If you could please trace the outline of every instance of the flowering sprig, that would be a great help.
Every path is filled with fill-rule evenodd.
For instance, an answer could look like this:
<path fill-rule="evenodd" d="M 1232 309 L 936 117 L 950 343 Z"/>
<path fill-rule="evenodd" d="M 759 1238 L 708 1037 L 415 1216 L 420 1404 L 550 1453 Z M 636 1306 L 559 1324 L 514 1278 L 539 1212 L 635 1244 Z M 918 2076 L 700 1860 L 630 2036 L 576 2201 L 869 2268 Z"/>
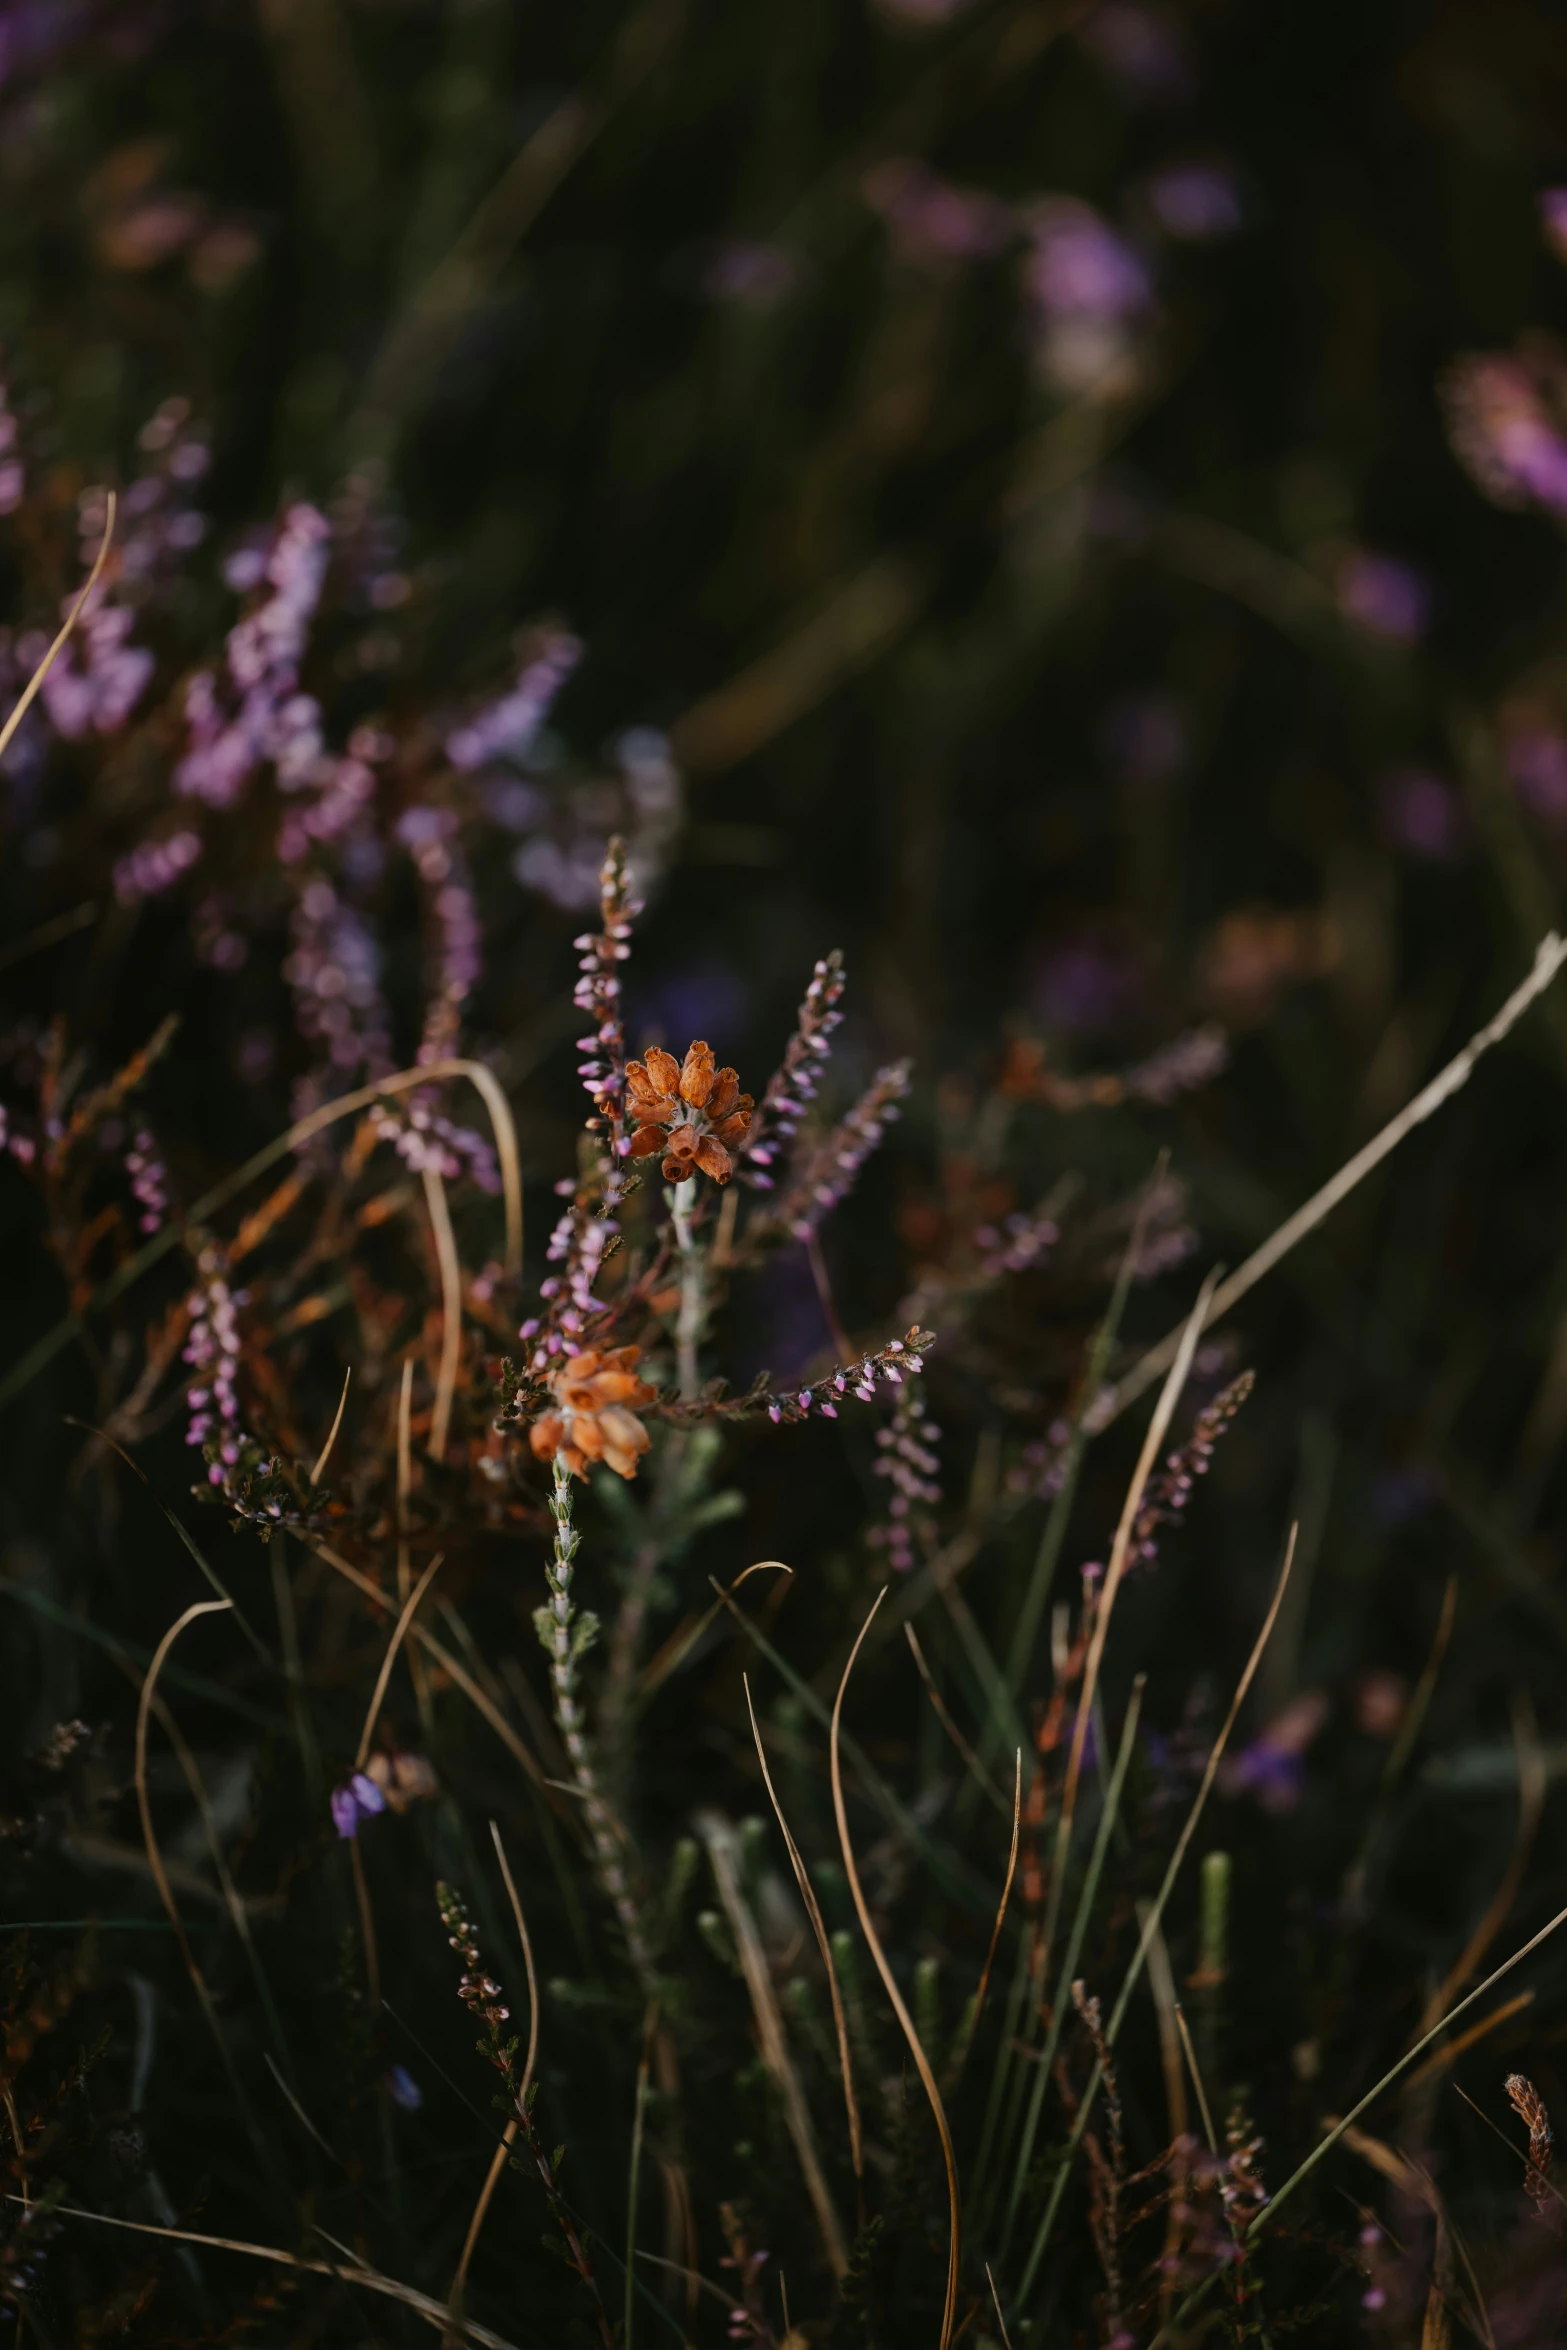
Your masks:
<path fill-rule="evenodd" d="M 270 592 L 229 632 L 225 666 L 239 706 L 226 705 L 212 670 L 199 671 L 191 681 L 184 701 L 190 745 L 173 773 L 176 792 L 220 809 L 233 806 L 258 764 L 270 760 L 285 791 L 307 780 L 322 750 L 320 704 L 298 690 L 299 670 L 324 583 L 330 548 L 330 526 L 319 510 L 301 500 L 288 508 L 266 556 L 229 565 L 230 584 L 265 586 Z"/>
<path fill-rule="evenodd" d="M 838 1007 L 845 985 L 843 957 L 839 949 L 818 961 L 797 1015 L 796 1028 L 780 1066 L 767 1085 L 740 1156 L 742 1179 L 759 1189 L 771 1189 L 776 1179 L 771 1170 L 783 1146 L 791 1141 L 819 1089 L 821 1077 L 831 1050 L 831 1036 L 844 1017 Z"/>
<path fill-rule="evenodd" d="M 217 1450 L 207 1473 L 211 1485 L 223 1484 L 225 1470 L 239 1465 L 242 1436 L 236 1380 L 240 1354 L 238 1307 L 247 1301 L 245 1292 L 230 1289 L 221 1252 L 209 1244 L 197 1259 L 198 1283 L 189 1296 L 190 1329 L 183 1358 L 193 1369 L 197 1380 L 186 1390 L 190 1413 L 186 1441 L 193 1446 L 213 1445 Z"/>
<path fill-rule="evenodd" d="M 618 1161 L 627 1153 L 624 1131 L 625 1053 L 620 965 L 629 957 L 632 925 L 636 912 L 623 840 L 610 840 L 600 876 L 601 928 L 574 940 L 581 958 L 573 1002 L 593 1019 L 594 1033 L 578 1040 L 578 1048 L 585 1056 L 578 1071 L 595 1109 L 586 1122 L 588 1131 L 603 1136 L 606 1146 L 604 1197 L 611 1204 L 619 1189 Z"/>
<path fill-rule="evenodd" d="M 903 1060 L 882 1067 L 860 1100 L 822 1142 L 804 1154 L 784 1191 L 747 1230 L 748 1241 L 781 1229 L 798 1239 L 809 1239 L 847 1194 L 888 1124 L 899 1116 L 899 1104 L 909 1091 L 911 1063 Z"/>
<path fill-rule="evenodd" d="M 459 771 L 475 772 L 495 762 L 521 763 L 531 750 L 557 696 L 583 656 L 582 642 L 565 631 L 548 631 L 537 654 L 522 667 L 514 687 L 478 711 L 445 739 L 446 756 Z"/>
<path fill-rule="evenodd" d="M 939 1456 L 933 1448 L 942 1431 L 928 1416 L 920 1387 L 906 1380 L 898 1390 L 890 1424 L 876 1431 L 877 1457 L 872 1473 L 891 1482 L 887 1521 L 869 1528 L 868 1539 L 874 1547 L 884 1548 L 893 1571 L 906 1574 L 915 1564 L 915 1540 L 928 1541 L 935 1527 L 929 1509 L 941 1499 Z"/>
<path fill-rule="evenodd" d="M 1235 1378 L 1197 1416 L 1188 1442 L 1167 1456 L 1164 1466 L 1149 1481 L 1132 1530 L 1127 1567 L 1152 1565 L 1157 1555 L 1159 1529 L 1179 1524 L 1189 1505 L 1196 1480 L 1208 1473 L 1216 1444 L 1252 1392 L 1256 1373 L 1248 1369 Z"/>
<path fill-rule="evenodd" d="M 579 1349 L 585 1332 L 608 1308 L 593 1291 L 598 1274 L 620 1239 L 617 1220 L 595 1209 L 588 1189 L 575 1187 L 567 1179 L 556 1188 L 570 1197 L 570 1204 L 557 1221 L 546 1247 L 546 1261 L 561 1269 L 546 1276 L 538 1290 L 546 1312 L 523 1321 L 518 1336 L 532 1343 L 528 1366 L 537 1375 L 570 1346 Z"/>
<path fill-rule="evenodd" d="M 1043 1263 L 1060 1238 L 1060 1227 L 1053 1212 L 1043 1206 L 1032 1211 L 1013 1211 L 997 1223 L 977 1227 L 972 1235 L 981 1275 L 987 1281 L 999 1280 L 1006 1275 L 1036 1268 Z"/>
<path fill-rule="evenodd" d="M 167 1220 L 169 1211 L 168 1171 L 149 1132 L 139 1128 L 125 1157 L 125 1166 L 131 1180 L 131 1191 L 141 1211 L 137 1227 L 145 1236 L 159 1232 Z"/>
<path fill-rule="evenodd" d="M 464 1968 L 458 1983 L 458 1997 L 483 2029 L 477 2050 L 499 2074 L 506 2095 L 495 2102 L 508 2116 L 507 2141 L 520 2134 L 550 2206 L 568 2262 L 592 2296 L 605 2350 L 615 2350 L 615 2340 L 603 2307 L 590 2258 L 558 2190 L 557 2175 L 566 2150 L 562 2145 L 547 2155 L 535 2132 L 534 2112 L 537 2084 L 526 2084 L 518 2066 L 519 2038 L 502 2030 L 511 2020 L 503 1986 L 487 1972 L 474 1926 L 458 1893 L 443 1881 L 436 1888 L 438 1909 L 451 1946 Z"/>
<path fill-rule="evenodd" d="M 764 1407 L 773 1423 L 801 1421 L 814 1409 L 826 1418 L 836 1418 L 839 1404 L 850 1396 L 865 1403 L 874 1400 L 878 1382 L 895 1388 L 924 1370 L 924 1353 L 935 1341 L 931 1332 L 912 1325 L 903 1339 L 895 1339 L 797 1391 L 764 1399 Z"/>
<path fill-rule="evenodd" d="M 1046 1044 L 1034 1037 L 1017 1037 L 1010 1042 L 1000 1081 L 1001 1093 L 1012 1098 L 1040 1102 L 1059 1111 L 1072 1112 L 1091 1107 L 1114 1107 L 1131 1100 L 1162 1107 L 1214 1080 L 1227 1066 L 1229 1048 L 1225 1030 L 1211 1023 L 1182 1034 L 1138 1064 L 1122 1072 L 1067 1077 L 1049 1068 Z"/>

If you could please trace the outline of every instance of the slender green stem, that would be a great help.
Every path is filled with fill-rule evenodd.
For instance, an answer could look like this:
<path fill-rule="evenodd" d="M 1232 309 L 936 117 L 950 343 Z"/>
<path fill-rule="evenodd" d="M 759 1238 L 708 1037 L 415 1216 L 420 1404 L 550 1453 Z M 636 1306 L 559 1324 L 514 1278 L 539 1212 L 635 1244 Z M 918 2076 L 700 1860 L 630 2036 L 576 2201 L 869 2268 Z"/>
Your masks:
<path fill-rule="evenodd" d="M 649 2079 L 648 2052 L 644 2043 L 638 2070 L 629 2168 L 626 2267 L 622 2350 L 632 2350 L 636 2296 L 635 2262 L 640 2180 Z"/>
<path fill-rule="evenodd" d="M 1121 1741 L 1061 1965 L 1044 2046 L 1039 2057 L 1021 2145 L 1012 2166 L 1013 2183 L 997 2258 L 1004 2259 L 1016 2220 L 1062 2030 L 1070 2004 L 1069 1995 L 1099 1887 L 1103 1867 L 1117 1820 L 1126 1775 L 1135 1744 L 1144 1684 L 1140 1675 L 1133 1687 Z"/>

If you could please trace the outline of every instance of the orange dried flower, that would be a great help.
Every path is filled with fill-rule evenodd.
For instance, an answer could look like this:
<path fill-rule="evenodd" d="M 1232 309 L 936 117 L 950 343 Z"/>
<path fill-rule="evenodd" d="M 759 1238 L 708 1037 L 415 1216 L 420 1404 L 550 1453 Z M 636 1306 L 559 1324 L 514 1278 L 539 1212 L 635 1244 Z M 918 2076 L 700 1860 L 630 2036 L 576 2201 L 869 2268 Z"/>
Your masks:
<path fill-rule="evenodd" d="M 615 1350 L 593 1350 L 564 1358 L 546 1377 L 556 1403 L 531 1425 L 529 1443 L 540 1460 L 550 1460 L 560 1453 L 573 1473 L 585 1477 L 588 1462 L 600 1460 L 628 1481 L 636 1475 L 639 1456 L 649 1448 L 650 1438 L 636 1411 L 654 1400 L 658 1391 L 638 1376 L 639 1346 L 631 1345 Z"/>
<path fill-rule="evenodd" d="M 715 1056 L 706 1041 L 694 1041 L 682 1064 L 662 1048 L 650 1048 L 644 1060 L 632 1060 L 626 1066 L 628 1119 L 634 1128 L 630 1148 L 633 1158 L 663 1153 L 663 1175 L 671 1184 L 687 1181 L 700 1169 L 719 1185 L 728 1184 L 733 1172 L 732 1151 L 746 1136 L 754 1106 L 753 1097 L 740 1092 L 736 1070 L 715 1068 Z"/>

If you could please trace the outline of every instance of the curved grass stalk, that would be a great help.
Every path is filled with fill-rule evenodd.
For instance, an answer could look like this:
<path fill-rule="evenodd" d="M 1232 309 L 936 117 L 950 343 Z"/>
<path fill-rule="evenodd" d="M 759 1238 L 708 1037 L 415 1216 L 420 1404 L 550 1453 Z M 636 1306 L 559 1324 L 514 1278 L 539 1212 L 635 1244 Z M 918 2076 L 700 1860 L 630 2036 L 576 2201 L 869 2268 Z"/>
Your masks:
<path fill-rule="evenodd" d="M 765 1787 L 779 1824 L 826 1972 L 834 2021 L 850 2139 L 852 2161 L 857 2185 L 863 2181 L 863 2151 L 860 2113 L 855 2093 L 845 2011 L 830 1942 L 815 1891 L 787 1822 L 773 1783 L 751 1697 L 748 1675 L 741 1674 L 749 1715 Z"/>
<path fill-rule="evenodd" d="M 78 594 L 64 622 L 34 671 L 8 718 L 0 729 L 0 758 L 4 755 L 26 712 L 36 697 L 52 667 L 71 636 L 101 574 L 110 549 L 117 517 L 117 493 L 109 489 L 106 499 L 105 527 L 98 552 L 86 582 Z"/>
<path fill-rule="evenodd" d="M 484 1064 L 460 1057 L 397 1072 L 330 1102 L 295 1123 L 196 1201 L 183 1224 L 168 1224 L 94 1290 L 81 1307 L 62 1317 L 0 1380 L 0 1408 L 12 1400 L 85 1326 L 87 1317 L 114 1302 L 181 1243 L 189 1227 L 200 1225 L 244 1190 L 248 1184 L 332 1124 L 405 1091 L 459 1076 L 468 1079 L 481 1094 L 491 1119 L 502 1176 L 505 1212 L 504 1270 L 513 1278 L 522 1270 L 523 1200 L 515 1122 L 497 1079 Z"/>
<path fill-rule="evenodd" d="M 1004 2260 L 1016 2219 L 1060 2039 L 1069 2007 L 1069 1993 L 1098 1891 L 1104 1863 L 1118 1819 L 1124 1783 L 1135 1744 L 1145 1680 L 1140 1674 L 1134 1682 L 1121 1740 L 1060 1970 L 1044 2047 L 1039 2056 L 1021 2144 L 1013 2166 L 1013 2184 L 997 2256 Z"/>
<path fill-rule="evenodd" d="M 847 1879 L 863 1933 L 909 2048 L 933 2112 L 941 2144 L 948 2188 L 950 2227 L 948 2271 L 939 2350 L 949 2350 L 955 2321 L 961 2242 L 961 2206 L 959 2185 L 951 2134 L 941 2094 L 924 2047 L 903 1999 L 875 1928 L 862 1890 L 847 1819 L 840 1754 L 840 1728 L 843 1703 L 855 1661 L 888 1587 L 882 1586 L 845 1665 L 832 1712 L 830 1730 L 830 1769 L 834 1809 Z"/>
<path fill-rule="evenodd" d="M 1188 1815 L 1157 1894 L 1144 1913 L 1139 1940 L 1104 2032 L 1107 2046 L 1114 2045 L 1184 1859 L 1194 1837 L 1225 1750 L 1277 1620 L 1293 1565 L 1299 1526 L 1292 1526 L 1270 1605 L 1210 1754 Z M 1019 2298 L 1026 2302 L 1032 2290 L 1070 2174 L 1073 2157 L 1087 2127 L 1104 2073 L 1097 2058 L 1081 2100 L 1052 2193 L 1035 2236 L 1019 2287 Z"/>

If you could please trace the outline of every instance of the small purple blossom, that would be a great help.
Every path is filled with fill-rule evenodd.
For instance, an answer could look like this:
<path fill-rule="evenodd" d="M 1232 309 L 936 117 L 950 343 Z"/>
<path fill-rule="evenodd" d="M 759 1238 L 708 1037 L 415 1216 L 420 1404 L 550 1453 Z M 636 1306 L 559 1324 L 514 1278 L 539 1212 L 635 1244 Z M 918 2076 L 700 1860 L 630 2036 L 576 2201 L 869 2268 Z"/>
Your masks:
<path fill-rule="evenodd" d="M 1134 0 L 1103 0 L 1088 13 L 1078 37 L 1127 99 L 1148 104 L 1174 104 L 1191 94 L 1193 78 L 1178 29 L 1163 13 Z"/>
<path fill-rule="evenodd" d="M 1541 190 L 1538 197 L 1538 208 L 1542 231 L 1547 243 L 1558 259 L 1567 261 L 1567 187 L 1554 187 Z"/>
<path fill-rule="evenodd" d="M 734 237 L 715 241 L 702 256 L 697 281 L 701 293 L 710 301 L 764 312 L 786 297 L 798 285 L 802 273 L 797 258 L 783 247 L 763 240 Z"/>
<path fill-rule="evenodd" d="M 1384 838 L 1397 849 L 1428 862 L 1451 863 L 1462 854 L 1467 834 L 1463 805 L 1452 785 L 1439 775 L 1423 769 L 1400 768 L 1382 777 L 1376 796 L 1378 824 Z"/>
<path fill-rule="evenodd" d="M 1154 691 L 1124 695 L 1109 707 L 1100 730 L 1100 740 L 1108 761 L 1133 782 L 1150 785 L 1165 782 L 1177 774 L 1185 763 L 1189 748 L 1187 720 L 1180 704 L 1168 695 Z"/>
<path fill-rule="evenodd" d="M 563 630 L 546 631 L 541 648 L 523 667 L 512 690 L 484 708 L 446 738 L 446 754 L 456 768 L 470 772 L 499 761 L 521 765 L 532 751 L 556 697 L 582 658 L 581 641 Z"/>
<path fill-rule="evenodd" d="M 1512 353 L 1471 354 L 1456 360 L 1446 372 L 1441 387 L 1449 438 L 1457 457 L 1487 496 L 1502 506 L 1537 505 L 1558 516 L 1567 514 L 1567 436 L 1561 421 L 1567 390 L 1557 356 L 1543 346 Z"/>
<path fill-rule="evenodd" d="M 848 1192 L 888 1124 L 897 1118 L 901 1101 L 910 1088 L 910 1063 L 904 1060 L 883 1067 L 854 1107 L 823 1141 L 801 1155 L 776 1203 L 765 1210 L 752 1229 L 782 1227 L 798 1239 L 808 1239 Z"/>
<path fill-rule="evenodd" d="M 136 1133 L 124 1162 L 131 1181 L 131 1191 L 141 1211 L 137 1224 L 142 1234 L 151 1235 L 161 1230 L 168 1218 L 169 1208 L 168 1173 L 150 1133 L 141 1128 Z"/>
<path fill-rule="evenodd" d="M 386 2089 L 396 2104 L 405 2111 L 416 2112 L 421 2109 L 424 2101 L 422 2089 L 406 2067 L 395 2063 L 384 2076 Z"/>
<path fill-rule="evenodd" d="M 174 771 L 175 791 L 221 809 L 234 805 L 258 764 L 272 762 L 283 790 L 296 789 L 312 778 L 323 749 L 318 702 L 298 690 L 299 671 L 325 579 L 330 547 L 330 525 L 315 507 L 300 501 L 288 508 L 260 567 L 258 586 L 271 590 L 230 632 L 225 653 L 228 678 L 238 697 L 237 709 L 225 699 L 211 670 L 197 673 L 185 694 L 189 749 Z"/>
<path fill-rule="evenodd" d="M 1414 644 L 1423 636 L 1430 620 L 1432 597 L 1430 582 L 1415 568 L 1390 556 L 1359 548 L 1346 557 L 1337 580 L 1337 599 L 1344 616 L 1378 638 L 1402 645 Z"/>
<path fill-rule="evenodd" d="M 1512 731 L 1505 740 L 1506 769 L 1521 802 L 1538 821 L 1555 831 L 1567 828 L 1567 739 L 1548 725 L 1535 724 Z"/>
<path fill-rule="evenodd" d="M 375 1781 L 362 1771 L 356 1771 L 335 1787 L 330 1798 L 331 1815 L 338 1837 L 351 1840 L 357 1836 L 361 1821 L 385 1812 L 387 1805 L 386 1797 Z"/>
<path fill-rule="evenodd" d="M 1173 165 L 1155 174 L 1148 184 L 1148 200 L 1159 225 L 1170 237 L 1189 242 L 1216 241 L 1238 233 L 1244 219 L 1239 183 L 1230 168 L 1220 163 L 1191 162 Z"/>
<path fill-rule="evenodd" d="M 910 158 L 891 158 L 876 166 L 862 183 L 865 200 L 886 224 L 892 246 L 900 258 L 925 266 L 991 257 L 1003 250 L 1015 231 L 1011 207 L 987 192 L 961 189 L 942 179 L 923 164 Z"/>
<path fill-rule="evenodd" d="M 783 1148 L 792 1140 L 819 1088 L 821 1077 L 831 1050 L 831 1037 L 843 1018 L 838 1006 L 845 984 L 842 952 L 836 950 L 816 963 L 810 983 L 798 1011 L 795 1030 L 780 1067 L 771 1079 L 753 1116 L 739 1159 L 743 1178 L 758 1189 L 771 1189 L 775 1180 L 771 1170 Z"/>
<path fill-rule="evenodd" d="M 1151 303 L 1152 289 L 1148 271 L 1138 255 L 1094 208 L 1077 198 L 1062 196 L 1047 199 L 1038 209 L 1031 225 L 1032 249 L 1025 272 L 1029 296 L 1045 318 L 1054 322 L 1083 320 L 1121 322 L 1145 313 Z"/>
<path fill-rule="evenodd" d="M 923 1396 L 914 1382 L 901 1384 L 890 1423 L 876 1432 L 878 1454 L 872 1473 L 890 1482 L 886 1521 L 869 1528 L 868 1539 L 873 1546 L 886 1549 L 889 1566 L 897 1573 L 908 1573 L 915 1564 L 916 1542 L 928 1543 L 935 1530 L 930 1508 L 941 1499 L 939 1455 L 934 1448 L 942 1432 L 927 1416 Z M 886 1376 L 896 1376 L 890 1365 Z"/>
<path fill-rule="evenodd" d="M 184 827 L 170 835 L 143 842 L 115 863 L 113 879 L 117 900 L 123 905 L 131 905 L 166 891 L 200 858 L 202 845 L 198 833 Z"/>
<path fill-rule="evenodd" d="M 209 1483 L 222 1486 L 226 1471 L 238 1465 L 242 1443 L 237 1388 L 240 1341 L 237 1308 L 246 1302 L 246 1293 L 230 1289 L 222 1256 L 210 1246 L 197 1259 L 198 1282 L 187 1301 L 191 1318 L 183 1359 L 194 1375 L 186 1393 L 190 1414 L 185 1441 L 192 1446 L 215 1443 L 218 1454 L 209 1467 Z"/>

